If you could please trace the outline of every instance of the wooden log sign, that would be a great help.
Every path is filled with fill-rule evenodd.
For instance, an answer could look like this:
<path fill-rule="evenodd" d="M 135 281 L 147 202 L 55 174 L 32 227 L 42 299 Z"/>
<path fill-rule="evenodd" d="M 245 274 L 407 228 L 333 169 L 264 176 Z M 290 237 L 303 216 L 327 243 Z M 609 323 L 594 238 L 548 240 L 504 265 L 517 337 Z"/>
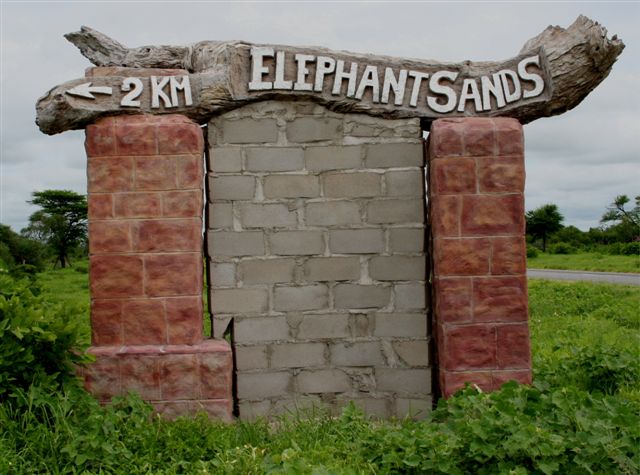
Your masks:
<path fill-rule="evenodd" d="M 126 113 L 181 113 L 203 124 L 216 114 L 256 101 L 275 99 L 307 99 L 341 112 L 358 112 L 389 118 L 420 117 L 426 129 L 434 119 L 445 117 L 478 116 L 499 116 L 514 117 L 525 123 L 543 117 L 559 114 L 574 107 L 607 76 L 625 45 L 616 36 L 608 39 L 606 28 L 581 15 L 569 28 L 549 27 L 536 37 L 528 41 L 517 56 L 507 61 L 450 63 L 359 54 L 315 48 L 208 41 L 184 47 L 148 46 L 130 49 L 101 33 L 86 27 L 65 36 L 95 65 L 116 68 L 64 83 L 52 89 L 37 102 L 37 125 L 47 134 L 82 128 L 102 116 Z"/>

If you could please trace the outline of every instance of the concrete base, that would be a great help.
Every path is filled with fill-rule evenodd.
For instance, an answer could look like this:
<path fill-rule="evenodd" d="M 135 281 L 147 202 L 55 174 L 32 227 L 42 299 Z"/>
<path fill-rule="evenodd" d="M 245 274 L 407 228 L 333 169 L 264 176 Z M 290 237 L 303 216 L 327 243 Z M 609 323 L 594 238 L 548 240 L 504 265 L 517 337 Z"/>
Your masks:
<path fill-rule="evenodd" d="M 233 365 L 230 345 L 224 340 L 206 340 L 196 345 L 155 345 L 90 347 L 89 352 L 96 356 L 96 361 L 83 370 L 86 389 L 102 402 L 109 402 L 113 397 L 125 395 L 129 392 L 134 392 L 153 405 L 157 412 L 173 417 L 203 411 L 213 418 L 228 421 L 232 421 L 232 377 Z"/>

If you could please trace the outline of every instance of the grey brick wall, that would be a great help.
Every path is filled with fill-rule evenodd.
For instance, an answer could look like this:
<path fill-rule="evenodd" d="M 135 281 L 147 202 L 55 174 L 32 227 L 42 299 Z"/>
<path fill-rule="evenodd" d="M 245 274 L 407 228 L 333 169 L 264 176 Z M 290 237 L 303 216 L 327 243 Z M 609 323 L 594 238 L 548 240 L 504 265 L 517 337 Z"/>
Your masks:
<path fill-rule="evenodd" d="M 210 301 L 216 337 L 221 337 L 228 323 L 234 325 L 234 345 L 240 415 L 244 418 L 273 415 L 288 410 L 322 404 L 336 413 L 350 400 L 369 413 L 383 417 L 423 414 L 430 409 L 431 385 L 430 336 L 427 332 L 425 279 L 425 229 L 422 131 L 417 120 L 384 120 L 361 115 L 334 113 L 311 103 L 273 101 L 246 106 L 213 119 L 209 125 L 207 240 L 209 260 Z"/>

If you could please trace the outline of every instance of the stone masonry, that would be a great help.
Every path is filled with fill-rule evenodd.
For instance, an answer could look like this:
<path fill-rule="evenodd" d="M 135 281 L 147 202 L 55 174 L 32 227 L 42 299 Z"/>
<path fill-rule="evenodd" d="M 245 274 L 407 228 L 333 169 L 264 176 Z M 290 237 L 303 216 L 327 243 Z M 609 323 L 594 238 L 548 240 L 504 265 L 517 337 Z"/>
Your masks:
<path fill-rule="evenodd" d="M 213 417 L 230 420 L 232 409 L 232 356 L 229 344 L 223 340 L 203 340 L 202 331 L 203 306 L 202 255 L 203 133 L 199 126 L 182 115 L 153 116 L 125 115 L 103 119 L 87 127 L 89 232 L 92 345 L 90 351 L 97 359 L 85 371 L 86 388 L 103 402 L 132 390 L 153 404 L 158 411 L 170 415 L 183 414 L 203 410 Z"/>
<path fill-rule="evenodd" d="M 431 367 L 426 305 L 426 288 L 424 155 L 419 120 L 383 120 L 361 115 L 335 113 L 312 103 L 266 101 L 241 108 L 213 119 L 209 124 L 207 239 L 214 333 L 218 339 L 232 327 L 240 417 L 249 418 L 315 405 L 325 405 L 335 411 L 352 399 L 369 413 L 384 417 L 423 413 L 431 407 Z"/>
<path fill-rule="evenodd" d="M 531 364 L 528 323 L 528 307 L 524 226 L 524 148 L 522 127 L 517 120 L 505 118 L 468 118 L 464 119 L 441 119 L 433 123 L 429 139 L 428 153 L 430 218 L 433 254 L 433 297 L 436 328 L 440 392 L 447 397 L 468 382 L 487 390 L 498 389 L 504 382 L 513 379 L 526 384 L 531 382 Z"/>

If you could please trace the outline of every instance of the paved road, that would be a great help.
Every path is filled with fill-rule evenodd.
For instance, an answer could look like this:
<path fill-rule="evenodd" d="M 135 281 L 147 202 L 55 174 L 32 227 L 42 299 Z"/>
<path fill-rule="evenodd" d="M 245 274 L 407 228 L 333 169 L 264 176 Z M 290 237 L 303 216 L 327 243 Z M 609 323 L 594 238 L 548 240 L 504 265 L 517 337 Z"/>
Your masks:
<path fill-rule="evenodd" d="M 530 278 L 537 278 L 555 280 L 580 281 L 603 282 L 630 285 L 636 285 L 640 286 L 640 274 L 619 273 L 561 270 L 537 269 L 527 269 L 527 276 Z"/>

